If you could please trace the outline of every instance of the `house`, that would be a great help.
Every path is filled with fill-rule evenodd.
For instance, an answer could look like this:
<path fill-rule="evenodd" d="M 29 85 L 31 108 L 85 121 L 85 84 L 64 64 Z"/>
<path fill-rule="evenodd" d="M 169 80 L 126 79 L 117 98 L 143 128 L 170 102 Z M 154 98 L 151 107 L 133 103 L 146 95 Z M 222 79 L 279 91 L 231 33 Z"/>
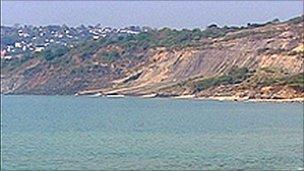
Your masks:
<path fill-rule="evenodd" d="M 16 48 L 22 48 L 22 44 L 18 42 L 16 42 L 15 45 Z"/>
<path fill-rule="evenodd" d="M 1 50 L 1 58 L 5 56 L 7 52 L 5 51 L 7 50 Z"/>
<path fill-rule="evenodd" d="M 7 52 L 11 52 L 14 47 L 12 46 L 7 46 Z"/>
<path fill-rule="evenodd" d="M 44 50 L 45 47 L 43 46 L 36 46 L 34 51 L 36 52 L 40 52 Z"/>
<path fill-rule="evenodd" d="M 12 56 L 8 55 L 7 54 L 6 50 L 2 50 L 1 53 L 1 59 L 9 60 L 12 59 Z"/>
<path fill-rule="evenodd" d="M 99 39 L 99 36 L 97 35 L 93 35 L 93 39 L 95 40 Z"/>
<path fill-rule="evenodd" d="M 1 56 L 1 59 L 9 60 L 13 58 L 14 57 L 8 55 L 6 56 Z"/>

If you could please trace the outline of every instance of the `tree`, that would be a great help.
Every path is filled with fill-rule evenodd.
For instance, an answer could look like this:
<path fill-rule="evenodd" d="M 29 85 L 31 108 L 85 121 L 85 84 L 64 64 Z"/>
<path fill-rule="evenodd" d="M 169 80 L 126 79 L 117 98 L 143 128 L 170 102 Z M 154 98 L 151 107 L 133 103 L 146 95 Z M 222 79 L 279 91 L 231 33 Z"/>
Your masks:
<path fill-rule="evenodd" d="M 207 27 L 209 29 L 215 28 L 217 28 L 219 27 L 215 24 L 212 24 Z"/>

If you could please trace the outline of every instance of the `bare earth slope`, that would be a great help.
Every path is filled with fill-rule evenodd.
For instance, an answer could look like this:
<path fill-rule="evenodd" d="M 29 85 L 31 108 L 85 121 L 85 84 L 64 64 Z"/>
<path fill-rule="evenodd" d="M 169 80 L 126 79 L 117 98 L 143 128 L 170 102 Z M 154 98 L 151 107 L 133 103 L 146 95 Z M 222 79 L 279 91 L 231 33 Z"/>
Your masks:
<path fill-rule="evenodd" d="M 191 95 L 191 97 L 220 97 L 231 96 L 239 98 L 285 99 L 290 98 L 304 98 L 303 77 L 304 66 L 303 25 L 303 17 L 301 21 L 293 22 L 274 23 L 259 27 L 243 29 L 215 38 L 204 38 L 194 45 L 179 48 L 157 47 L 147 49 L 137 53 L 141 55 L 141 59 L 132 60 L 128 59 L 121 59 L 110 63 L 100 60 L 100 54 L 105 51 L 115 50 L 121 52 L 125 50 L 118 46 L 103 47 L 94 52 L 90 60 L 85 60 L 78 54 L 69 54 L 60 60 L 61 64 L 46 62 L 40 59 L 32 59 L 23 63 L 18 68 L 7 64 L 1 68 L 1 92 L 6 93 L 49 94 L 90 94 L 94 93 L 111 94 L 140 95 L 154 94 L 156 96 L 179 96 Z"/>

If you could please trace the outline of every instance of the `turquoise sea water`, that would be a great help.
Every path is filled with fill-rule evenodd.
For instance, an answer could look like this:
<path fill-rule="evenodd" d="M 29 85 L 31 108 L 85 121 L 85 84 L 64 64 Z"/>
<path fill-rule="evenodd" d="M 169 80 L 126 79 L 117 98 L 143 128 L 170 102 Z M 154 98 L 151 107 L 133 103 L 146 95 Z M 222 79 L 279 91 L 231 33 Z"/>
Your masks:
<path fill-rule="evenodd" d="M 3 169 L 95 169 L 192 169 L 280 169 L 295 170 L 303 167 L 303 105 L 299 103 L 266 103 L 230 102 L 163 99 L 118 98 L 117 99 L 62 96 L 13 96 L 3 95 L 2 99 L 1 124 L 1 147 L 2 159 L 1 164 Z"/>

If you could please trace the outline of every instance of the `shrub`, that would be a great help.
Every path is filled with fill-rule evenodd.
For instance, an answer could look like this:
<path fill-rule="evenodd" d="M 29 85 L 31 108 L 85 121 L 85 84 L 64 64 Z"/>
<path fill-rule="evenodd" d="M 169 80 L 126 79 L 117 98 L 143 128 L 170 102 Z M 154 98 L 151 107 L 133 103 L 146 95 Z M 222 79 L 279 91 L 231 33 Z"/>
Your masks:
<path fill-rule="evenodd" d="M 300 74 L 295 75 L 285 79 L 288 81 L 286 81 L 288 85 L 292 86 L 293 87 L 298 87 L 304 89 L 304 73 L 300 73 Z"/>
<path fill-rule="evenodd" d="M 231 71 L 224 75 L 216 77 L 214 77 L 202 80 L 196 83 L 195 86 L 196 91 L 201 91 L 208 88 L 217 86 L 222 85 L 234 84 L 238 84 L 242 82 L 251 76 L 251 74 L 247 68 L 233 68 Z"/>
<path fill-rule="evenodd" d="M 56 47 L 50 48 L 42 52 L 42 56 L 43 56 L 45 60 L 50 61 L 58 57 L 60 57 L 67 53 L 70 50 L 67 47 L 63 46 L 59 47 Z"/>
<path fill-rule="evenodd" d="M 115 51 L 114 51 L 107 53 L 103 54 L 103 60 L 105 60 L 105 61 L 110 63 L 115 61 L 121 57 L 119 53 Z"/>

